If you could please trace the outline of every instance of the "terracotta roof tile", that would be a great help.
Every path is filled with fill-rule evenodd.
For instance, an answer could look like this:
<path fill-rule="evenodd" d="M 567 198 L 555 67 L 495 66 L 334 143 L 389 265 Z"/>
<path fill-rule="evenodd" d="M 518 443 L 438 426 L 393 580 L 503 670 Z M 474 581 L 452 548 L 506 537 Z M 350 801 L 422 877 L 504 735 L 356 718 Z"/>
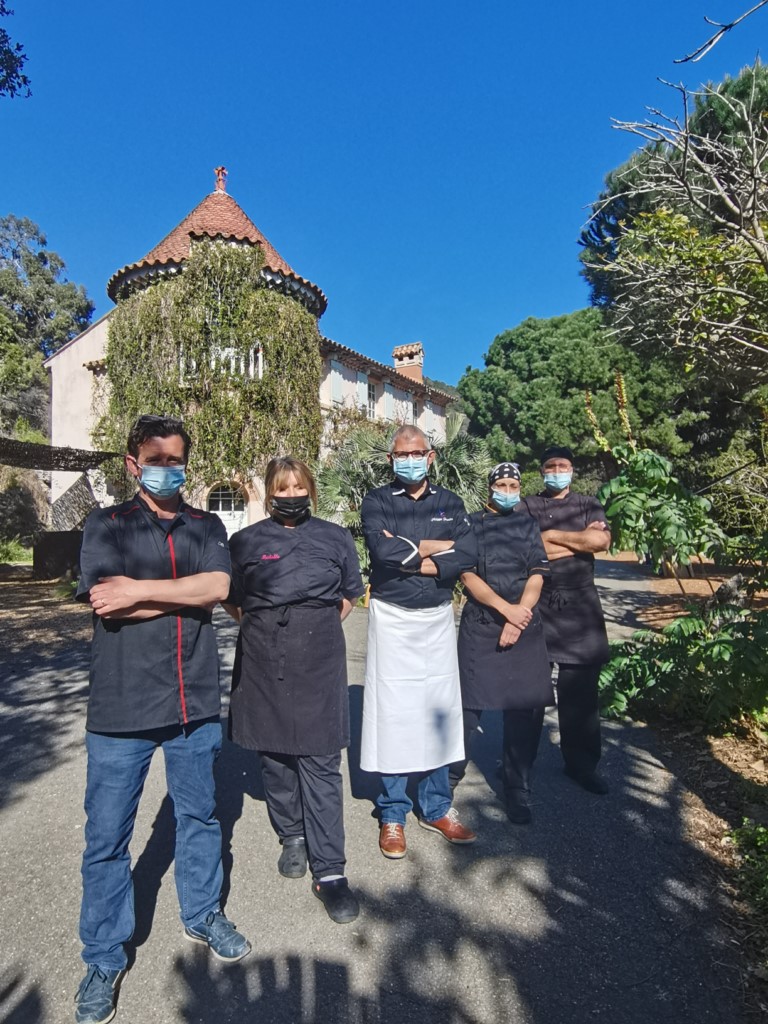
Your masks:
<path fill-rule="evenodd" d="M 113 274 L 107 285 L 107 294 L 116 301 L 126 281 L 154 268 L 179 267 L 189 255 L 192 240 L 207 237 L 246 242 L 260 247 L 264 255 L 264 267 L 287 277 L 307 287 L 314 294 L 317 304 L 316 315 L 322 315 L 327 305 L 327 300 L 321 289 L 308 280 L 297 275 L 229 194 L 219 188 L 208 195 L 167 235 L 141 260 L 124 266 Z"/>
<path fill-rule="evenodd" d="M 266 265 L 275 270 L 290 274 L 295 273 L 248 217 L 234 199 L 224 191 L 216 190 L 208 195 L 161 241 L 139 262 L 151 265 L 172 261 L 181 262 L 189 256 L 191 235 L 212 237 L 221 236 L 259 245 L 263 251 Z"/>

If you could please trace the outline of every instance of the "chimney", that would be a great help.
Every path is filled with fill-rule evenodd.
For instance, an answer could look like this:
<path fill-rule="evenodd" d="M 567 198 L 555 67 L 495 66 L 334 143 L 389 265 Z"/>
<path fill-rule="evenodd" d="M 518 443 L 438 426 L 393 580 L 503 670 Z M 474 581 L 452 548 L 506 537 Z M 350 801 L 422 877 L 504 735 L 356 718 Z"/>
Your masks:
<path fill-rule="evenodd" d="M 421 341 L 399 346 L 392 350 L 394 368 L 400 373 L 420 383 L 423 381 L 423 370 L 424 356 L 423 347 Z"/>

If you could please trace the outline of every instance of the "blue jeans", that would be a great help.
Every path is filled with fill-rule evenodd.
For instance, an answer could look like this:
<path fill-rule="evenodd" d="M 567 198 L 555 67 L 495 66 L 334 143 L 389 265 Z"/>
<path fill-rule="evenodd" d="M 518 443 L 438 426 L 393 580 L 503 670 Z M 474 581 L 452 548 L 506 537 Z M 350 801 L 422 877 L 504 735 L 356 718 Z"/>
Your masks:
<path fill-rule="evenodd" d="M 190 927 L 202 921 L 210 911 L 218 909 L 223 880 L 221 827 L 215 815 L 214 763 L 221 749 L 221 725 L 217 719 L 137 733 L 119 734 L 86 733 L 87 762 L 85 848 L 82 865 L 83 893 L 80 921 L 83 961 L 116 971 L 127 967 L 125 944 L 133 935 L 135 920 L 129 847 L 139 802 L 154 751 L 161 746 L 165 757 L 167 787 L 174 804 L 176 821 L 175 880 L 183 924 Z"/>
<path fill-rule="evenodd" d="M 437 821 L 449 812 L 452 802 L 448 766 L 444 766 L 425 773 L 420 773 L 417 794 L 422 819 L 429 822 Z M 381 779 L 383 792 L 377 799 L 381 824 L 393 823 L 405 825 L 408 812 L 412 810 L 413 804 L 406 791 L 409 775 L 382 774 Z"/>

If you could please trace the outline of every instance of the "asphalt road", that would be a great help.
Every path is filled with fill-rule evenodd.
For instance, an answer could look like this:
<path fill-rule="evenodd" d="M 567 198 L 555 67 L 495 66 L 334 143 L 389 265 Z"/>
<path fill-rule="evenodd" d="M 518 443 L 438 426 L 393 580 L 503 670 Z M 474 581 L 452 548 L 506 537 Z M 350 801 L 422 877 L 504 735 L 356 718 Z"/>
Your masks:
<path fill-rule="evenodd" d="M 357 769 L 358 749 L 353 742 L 345 769 L 348 874 L 364 910 L 354 925 L 334 926 L 310 891 L 309 879 L 285 880 L 275 871 L 279 848 L 267 819 L 255 757 L 227 743 L 218 768 L 220 815 L 224 827 L 227 913 L 253 941 L 253 953 L 239 964 L 226 967 L 183 939 L 172 876 L 173 819 L 159 756 L 152 767 L 133 840 L 137 913 L 135 961 L 123 984 L 116 1019 L 124 1024 L 222 1024 L 251 1021 L 268 1024 L 586 1024 L 601 1020 L 615 1024 L 737 1024 L 743 1019 L 732 950 L 720 919 L 722 905 L 704 852 L 685 840 L 682 785 L 664 768 L 664 754 L 650 730 L 630 724 L 606 724 L 603 768 L 613 790 L 607 798 L 587 795 L 562 775 L 554 719 L 549 718 L 536 773 L 533 825 L 510 826 L 495 793 L 500 723 L 489 714 L 456 805 L 481 838 L 471 847 L 454 847 L 410 822 L 407 859 L 393 863 L 380 857 L 372 809 L 376 783 Z M 82 974 L 77 934 L 83 823 L 84 754 L 82 745 L 88 650 L 63 638 L 55 650 L 41 650 L 21 665 L 0 657 L 0 770 L 0 897 L 4 915 L 0 953 L 0 1020 L 6 1024 L 54 1024 L 73 1020 L 73 994 Z M 647 577 L 630 567 L 601 562 L 599 582 L 614 635 L 632 628 L 638 603 L 649 599 Z M 346 624 L 353 730 L 359 738 L 367 612 L 356 609 Z M 231 665 L 234 630 L 221 619 L 220 636 L 224 667 Z"/>

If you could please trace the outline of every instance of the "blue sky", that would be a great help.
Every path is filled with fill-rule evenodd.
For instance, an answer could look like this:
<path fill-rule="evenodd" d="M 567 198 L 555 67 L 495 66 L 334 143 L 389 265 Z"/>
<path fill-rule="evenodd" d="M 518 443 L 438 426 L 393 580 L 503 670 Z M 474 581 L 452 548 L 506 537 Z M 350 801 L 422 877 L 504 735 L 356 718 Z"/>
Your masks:
<path fill-rule="evenodd" d="M 101 315 L 111 307 L 104 288 L 113 271 L 142 257 L 212 189 L 217 163 L 229 169 L 228 190 L 296 272 L 322 287 L 330 303 L 319 325 L 325 335 L 389 364 L 393 346 L 420 339 L 425 345 L 427 374 L 454 384 L 468 365 L 480 366 L 493 336 L 529 316 L 553 316 L 585 306 L 589 298 L 579 272 L 576 238 L 606 173 L 630 155 L 633 140 L 611 128 L 609 118 L 640 119 L 647 104 L 676 112 L 676 97 L 656 77 L 696 85 L 703 80 L 717 81 L 754 60 L 768 31 L 768 11 L 761 11 L 722 41 L 700 64 L 675 66 L 672 62 L 708 37 L 703 15 L 727 22 L 751 5 L 745 0 L 596 0 L 529 3 L 439 0 L 265 3 L 261 0 L 203 3 L 198 0 L 136 0 L 128 5 L 94 0 L 13 0 L 15 15 L 2 24 L 27 50 L 33 98 L 0 101 L 3 148 L 0 212 L 33 218 L 66 261 L 70 278 L 85 285 Z"/>

